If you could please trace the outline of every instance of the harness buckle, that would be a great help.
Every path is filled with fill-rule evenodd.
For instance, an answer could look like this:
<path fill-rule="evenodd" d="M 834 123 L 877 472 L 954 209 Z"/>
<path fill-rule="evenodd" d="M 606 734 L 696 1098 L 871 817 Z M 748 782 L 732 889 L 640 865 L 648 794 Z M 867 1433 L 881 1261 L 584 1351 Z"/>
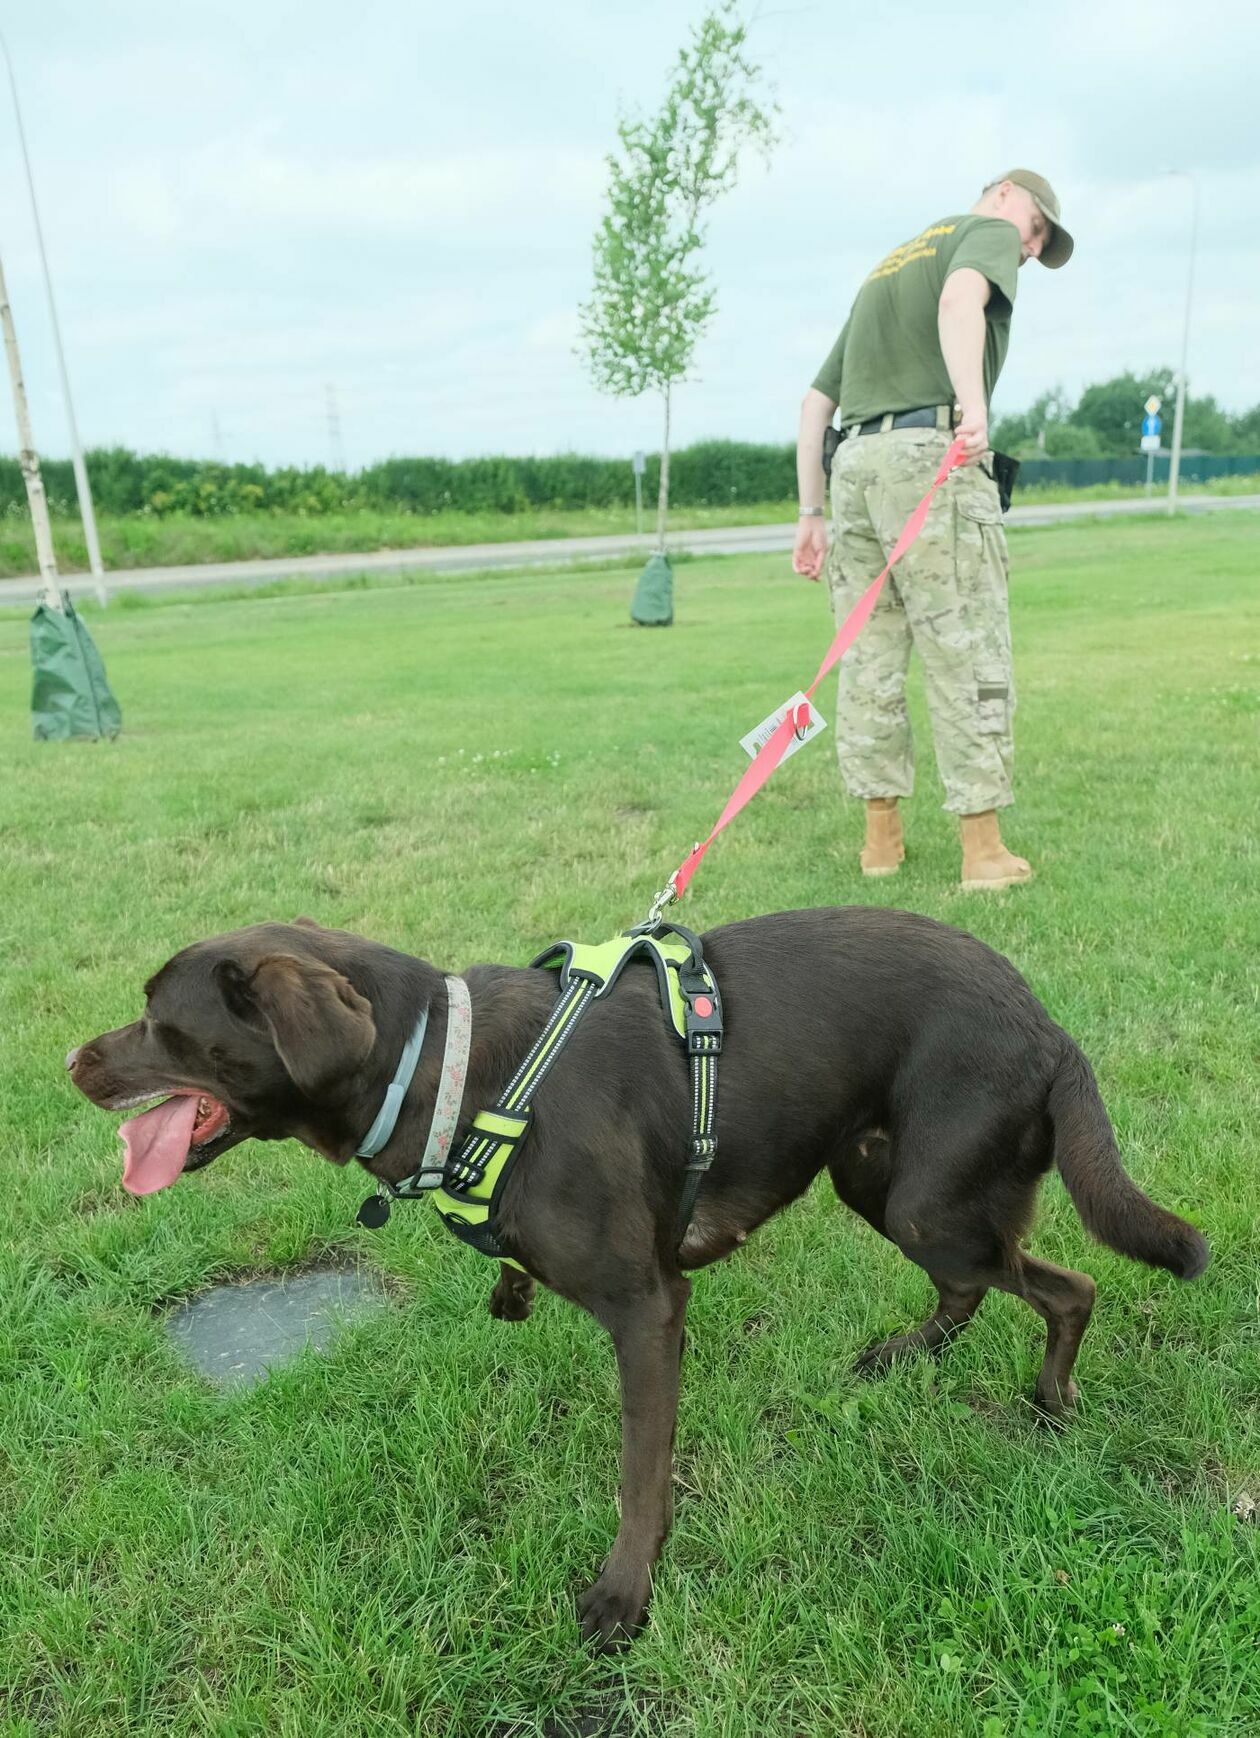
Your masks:
<path fill-rule="evenodd" d="M 715 1156 L 717 1147 L 716 1138 L 712 1136 L 694 1136 L 690 1143 L 690 1160 L 684 1168 L 688 1171 L 702 1173 L 707 1172 L 711 1165 Z"/>
<path fill-rule="evenodd" d="M 724 1029 L 720 998 L 713 980 L 697 965 L 693 956 L 692 961 L 684 963 L 679 970 L 679 986 L 684 1002 L 684 1027 L 688 1053 L 693 1056 L 721 1052 Z"/>
<path fill-rule="evenodd" d="M 401 1181 L 398 1185 L 389 1185 L 390 1192 L 398 1199 L 411 1198 L 441 1187 L 445 1176 L 445 1164 L 436 1166 L 422 1167 Z"/>

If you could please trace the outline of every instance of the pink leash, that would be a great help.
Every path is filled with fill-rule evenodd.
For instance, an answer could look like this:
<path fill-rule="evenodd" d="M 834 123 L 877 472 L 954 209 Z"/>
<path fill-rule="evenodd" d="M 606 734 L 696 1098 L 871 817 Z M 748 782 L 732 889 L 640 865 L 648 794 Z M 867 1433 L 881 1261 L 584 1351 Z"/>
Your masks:
<path fill-rule="evenodd" d="M 694 847 L 670 879 L 657 905 L 671 892 L 680 899 L 713 840 L 765 784 L 781 760 L 796 730 L 804 731 L 810 723 L 810 708 L 806 705 L 790 709 L 757 754 L 736 787 L 708 838 Z M 929 489 L 911 513 L 892 550 L 884 569 L 865 591 L 836 634 L 805 696 L 812 697 L 819 683 L 847 651 L 870 617 L 890 570 L 921 533 L 934 496 L 962 459 L 963 440 L 955 439 L 948 450 Z"/>

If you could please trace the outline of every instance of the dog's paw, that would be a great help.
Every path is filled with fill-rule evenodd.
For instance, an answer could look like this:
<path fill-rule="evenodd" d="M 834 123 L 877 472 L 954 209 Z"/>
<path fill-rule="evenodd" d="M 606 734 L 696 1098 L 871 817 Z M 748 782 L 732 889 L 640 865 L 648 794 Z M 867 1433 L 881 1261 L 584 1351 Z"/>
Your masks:
<path fill-rule="evenodd" d="M 1076 1383 L 1069 1378 L 1064 1389 L 1050 1383 L 1043 1384 L 1039 1381 L 1033 1396 L 1033 1406 L 1039 1423 L 1046 1427 L 1060 1430 L 1066 1428 L 1075 1409 L 1079 1393 Z"/>
<path fill-rule="evenodd" d="M 896 1359 L 904 1356 L 918 1348 L 905 1336 L 898 1336 L 874 1343 L 863 1350 L 856 1359 L 852 1367 L 854 1374 L 870 1379 L 882 1376 Z"/>
<path fill-rule="evenodd" d="M 489 1312 L 495 1319 L 520 1322 L 529 1319 L 533 1309 L 533 1296 L 524 1295 L 513 1287 L 505 1286 L 500 1282 L 495 1286 L 488 1303 Z"/>
<path fill-rule="evenodd" d="M 628 1579 L 605 1570 L 591 1587 L 578 1598 L 577 1607 L 583 1642 L 590 1642 L 600 1653 L 615 1652 L 629 1645 L 645 1623 L 650 1593 L 650 1574 Z"/>

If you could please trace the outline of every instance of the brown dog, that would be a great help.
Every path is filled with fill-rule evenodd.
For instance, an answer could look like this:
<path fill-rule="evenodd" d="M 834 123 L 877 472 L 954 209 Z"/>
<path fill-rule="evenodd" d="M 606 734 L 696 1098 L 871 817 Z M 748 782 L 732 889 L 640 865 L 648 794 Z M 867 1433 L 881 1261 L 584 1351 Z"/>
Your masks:
<path fill-rule="evenodd" d="M 900 910 L 846 908 L 788 912 L 727 925 L 703 937 L 727 1010 L 717 1113 L 718 1150 L 681 1249 L 673 1242 L 691 1114 L 686 1057 L 663 1017 L 654 973 L 634 963 L 607 997 L 595 1002 L 537 1096 L 533 1132 L 506 1187 L 498 1224 L 507 1250 L 537 1279 L 590 1311 L 612 1333 L 622 1382 L 622 1522 L 601 1574 L 579 1603 L 583 1633 L 608 1647 L 630 1639 L 645 1618 L 652 1567 L 671 1524 L 670 1467 L 690 1270 L 726 1255 L 827 1168 L 839 1196 L 931 1276 L 939 1305 L 924 1325 L 867 1349 L 857 1367 L 874 1372 L 905 1351 L 939 1348 L 969 1320 L 990 1287 L 1018 1294 L 1045 1320 L 1049 1336 L 1034 1398 L 1044 1413 L 1061 1414 L 1076 1397 L 1071 1371 L 1095 1299 L 1092 1279 L 1032 1258 L 1021 1247 L 1042 1175 L 1056 1163 L 1087 1229 L 1116 1250 L 1189 1279 L 1204 1270 L 1210 1253 L 1199 1231 L 1152 1203 L 1126 1175 L 1089 1063 L 1006 960 L 967 934 Z M 447 1018 L 443 974 L 430 964 L 353 935 L 302 921 L 258 926 L 189 946 L 146 985 L 147 1010 L 137 1022 L 87 1042 L 66 1059 L 75 1084 L 98 1105 L 115 1110 L 172 1094 L 131 1129 L 126 1182 L 142 1194 L 206 1164 L 243 1139 L 295 1139 L 341 1164 L 361 1145 L 422 1008 L 432 1017 L 396 1131 L 368 1169 L 395 1182 L 415 1169 L 433 1111 Z M 456 1143 L 498 1095 L 546 1021 L 558 994 L 554 972 L 485 965 L 468 970 L 474 1032 Z M 503 1265 L 489 1305 L 496 1316 L 522 1320 L 531 1310 L 534 1281 Z"/>

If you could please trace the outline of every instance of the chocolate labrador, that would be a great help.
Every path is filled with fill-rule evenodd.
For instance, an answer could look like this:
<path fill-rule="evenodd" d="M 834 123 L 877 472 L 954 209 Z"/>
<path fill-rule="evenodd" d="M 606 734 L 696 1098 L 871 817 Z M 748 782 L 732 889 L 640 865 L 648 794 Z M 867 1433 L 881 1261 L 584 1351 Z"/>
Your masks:
<path fill-rule="evenodd" d="M 1020 1296 L 1047 1322 L 1047 1345 L 1034 1396 L 1042 1413 L 1061 1415 L 1076 1398 L 1071 1371 L 1094 1304 L 1093 1280 L 1034 1258 L 1021 1247 L 1043 1173 L 1056 1164 L 1087 1230 L 1116 1250 L 1190 1280 L 1207 1266 L 1209 1249 L 1197 1229 L 1154 1204 L 1127 1176 L 1089 1063 L 1007 960 L 967 934 L 905 911 L 853 907 L 794 911 L 728 924 L 703 936 L 705 956 L 723 992 L 726 1023 L 717 1105 L 718 1151 L 680 1249 L 674 1239 L 692 1111 L 686 1057 L 663 1014 L 655 974 L 636 962 L 584 1018 L 538 1096 L 531 1135 L 506 1185 L 498 1221 L 504 1247 L 533 1277 L 503 1264 L 489 1304 L 494 1315 L 519 1321 L 531 1312 L 535 1278 L 591 1312 L 613 1336 L 622 1389 L 622 1501 L 619 1531 L 600 1575 L 578 1603 L 584 1636 L 613 1647 L 631 1638 L 645 1618 L 653 1566 L 671 1524 L 671 1458 L 690 1271 L 725 1256 L 827 1170 L 839 1196 L 931 1277 L 939 1303 L 924 1324 L 866 1349 L 857 1368 L 874 1373 L 905 1352 L 939 1349 L 968 1322 L 991 1287 Z M 431 964 L 355 935 L 302 921 L 252 926 L 187 947 L 151 978 L 141 1019 L 83 1044 L 66 1059 L 74 1084 L 106 1110 L 165 1100 L 129 1124 L 126 1185 L 145 1194 L 207 1164 L 244 1139 L 293 1139 L 342 1164 L 361 1146 L 421 1010 L 431 1011 L 418 1066 L 392 1137 L 366 1168 L 395 1183 L 415 1169 L 435 1106 L 446 1021 L 444 974 Z M 463 975 L 472 999 L 472 1043 L 456 1140 L 497 1096 L 545 1024 L 558 996 L 555 971 L 480 964 Z"/>

